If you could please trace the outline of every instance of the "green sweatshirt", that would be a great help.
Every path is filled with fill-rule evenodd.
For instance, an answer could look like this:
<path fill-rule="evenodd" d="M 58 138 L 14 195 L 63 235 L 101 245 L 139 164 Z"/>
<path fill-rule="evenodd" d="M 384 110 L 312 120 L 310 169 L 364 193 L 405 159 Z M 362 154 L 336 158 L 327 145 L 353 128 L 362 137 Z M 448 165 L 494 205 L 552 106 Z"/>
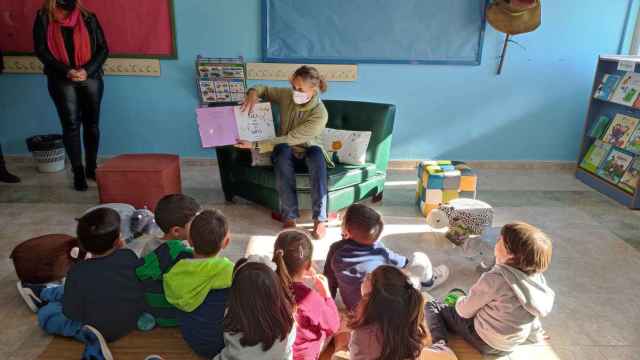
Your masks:
<path fill-rule="evenodd" d="M 304 152 L 305 148 L 312 146 L 318 146 L 322 149 L 322 135 L 328 121 L 328 113 L 324 105 L 317 94 L 306 104 L 300 105 L 294 103 L 292 89 L 261 86 L 256 86 L 255 89 L 258 97 L 264 100 L 275 103 L 279 106 L 280 112 L 280 125 L 277 132 L 278 136 L 274 138 L 257 142 L 257 149 L 262 153 L 272 152 L 274 147 L 279 144 L 284 143 L 288 144 L 293 147 L 294 152 L 299 154 Z M 323 152 L 329 168 L 334 166 L 329 154 L 323 148 Z"/>
<path fill-rule="evenodd" d="M 211 290 L 228 288 L 231 286 L 233 269 L 234 265 L 230 260 L 225 257 L 219 257 L 215 257 L 202 259 L 187 259 L 181 260 L 173 266 L 170 272 L 164 275 L 163 280 L 165 294 L 167 301 L 179 309 L 186 312 L 191 312 L 200 306 L 210 291 Z"/>

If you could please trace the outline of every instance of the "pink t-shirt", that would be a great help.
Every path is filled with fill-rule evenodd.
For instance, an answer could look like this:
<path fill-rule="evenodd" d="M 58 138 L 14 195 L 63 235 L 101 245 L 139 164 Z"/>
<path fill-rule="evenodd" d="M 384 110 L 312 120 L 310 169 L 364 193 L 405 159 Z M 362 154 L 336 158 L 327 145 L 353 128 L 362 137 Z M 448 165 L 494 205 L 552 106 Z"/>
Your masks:
<path fill-rule="evenodd" d="M 297 305 L 297 309 L 295 317 L 297 324 L 297 334 L 293 349 L 293 360 L 317 360 L 325 340 L 336 332 L 340 325 L 340 317 L 334 300 L 330 297 L 325 298 L 316 291 L 310 288 L 302 282 L 296 282 L 292 284 L 292 291 Z"/>

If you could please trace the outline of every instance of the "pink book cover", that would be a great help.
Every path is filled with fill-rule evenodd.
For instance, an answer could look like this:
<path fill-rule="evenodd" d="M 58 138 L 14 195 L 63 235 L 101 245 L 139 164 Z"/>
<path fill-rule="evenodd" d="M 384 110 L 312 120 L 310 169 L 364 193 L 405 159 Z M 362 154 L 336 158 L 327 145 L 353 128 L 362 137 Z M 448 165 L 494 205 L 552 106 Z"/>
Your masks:
<path fill-rule="evenodd" d="M 202 146 L 206 148 L 211 147 L 230 145 L 237 143 L 238 136 L 238 131 L 233 106 L 199 108 L 196 110 L 197 116 L 197 120 Z"/>

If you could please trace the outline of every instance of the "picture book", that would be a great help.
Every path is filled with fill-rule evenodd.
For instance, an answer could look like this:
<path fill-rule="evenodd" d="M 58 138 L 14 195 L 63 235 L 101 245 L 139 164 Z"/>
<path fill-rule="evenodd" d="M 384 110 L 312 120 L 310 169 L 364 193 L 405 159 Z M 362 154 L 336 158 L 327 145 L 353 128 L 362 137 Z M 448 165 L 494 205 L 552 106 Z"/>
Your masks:
<path fill-rule="evenodd" d="M 633 106 L 640 93 L 640 74 L 633 72 L 627 72 L 624 76 L 620 81 L 618 86 L 609 100 L 613 102 L 629 106 Z"/>
<path fill-rule="evenodd" d="M 605 142 L 617 147 L 624 148 L 632 134 L 638 125 L 640 119 L 620 114 L 617 114 L 611 123 L 602 139 Z"/>
<path fill-rule="evenodd" d="M 626 146 L 626 150 L 630 151 L 636 154 L 640 154 L 640 126 L 638 126 L 638 127 L 633 133 L 630 137 L 628 142 Z"/>
<path fill-rule="evenodd" d="M 598 120 L 594 123 L 589 131 L 588 136 L 592 138 L 601 139 L 603 135 L 606 131 L 608 127 L 610 122 L 609 118 L 605 116 L 600 116 Z"/>
<path fill-rule="evenodd" d="M 215 147 L 236 144 L 238 140 L 255 141 L 263 140 L 275 137 L 275 131 L 272 111 L 270 103 L 260 103 L 255 105 L 251 113 L 240 111 L 240 106 L 225 106 L 200 108 L 196 110 L 197 116 L 197 120 L 201 141 L 203 147 Z"/>
<path fill-rule="evenodd" d="M 613 183 L 617 184 L 623 176 L 633 160 L 633 154 L 632 154 L 620 149 L 612 148 L 611 152 L 607 155 L 606 159 L 602 162 L 597 171 L 597 174 L 601 177 Z"/>
<path fill-rule="evenodd" d="M 615 91 L 621 79 L 621 75 L 611 74 L 604 74 L 602 81 L 595 91 L 594 98 L 605 100 L 610 100 L 611 96 Z"/>
<path fill-rule="evenodd" d="M 630 192 L 635 192 L 639 181 L 640 181 L 640 157 L 637 157 L 625 173 L 621 180 L 619 184 L 622 188 Z"/>
<path fill-rule="evenodd" d="M 208 104 L 239 103 L 244 100 L 246 89 L 245 68 L 241 59 L 208 58 L 198 57 L 196 63 L 196 67 L 198 79 L 198 86 L 202 104 Z"/>
<path fill-rule="evenodd" d="M 600 140 L 596 140 L 591 146 L 581 162 L 580 167 L 592 173 L 596 173 L 596 171 L 604 159 L 609 153 L 612 147 L 610 144 L 604 143 Z"/>

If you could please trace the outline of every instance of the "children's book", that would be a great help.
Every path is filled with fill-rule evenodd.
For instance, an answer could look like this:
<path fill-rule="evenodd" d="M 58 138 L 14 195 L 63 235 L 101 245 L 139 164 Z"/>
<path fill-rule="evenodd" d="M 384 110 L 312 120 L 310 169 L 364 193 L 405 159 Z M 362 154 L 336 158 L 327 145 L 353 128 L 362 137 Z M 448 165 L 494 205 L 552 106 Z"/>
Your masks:
<path fill-rule="evenodd" d="M 622 178 L 619 185 L 624 189 L 630 192 L 635 192 L 639 181 L 640 181 L 640 157 L 636 157 L 635 159 Z"/>
<path fill-rule="evenodd" d="M 253 142 L 268 139 L 275 137 L 275 131 L 272 111 L 270 103 L 260 103 L 255 105 L 251 113 L 240 111 L 240 106 L 229 106 L 200 108 L 196 110 L 199 130 L 201 141 L 203 147 L 215 147 L 235 144 L 240 140 L 244 140 Z"/>
<path fill-rule="evenodd" d="M 628 143 L 627 141 L 626 149 L 636 154 L 640 154 L 640 126 L 638 126 L 638 127 L 633 133 L 630 137 Z"/>
<path fill-rule="evenodd" d="M 610 151 L 612 146 L 599 140 L 595 140 L 595 141 L 591 146 L 581 162 L 580 167 L 592 173 L 595 173 L 599 166 Z"/>
<path fill-rule="evenodd" d="M 605 74 L 602 81 L 598 87 L 595 92 L 594 97 L 595 98 L 603 100 L 609 100 L 616 89 L 622 77 L 620 75 L 612 74 Z"/>
<path fill-rule="evenodd" d="M 613 183 L 617 184 L 621 179 L 633 160 L 633 154 L 632 154 L 620 149 L 612 148 L 611 152 L 601 164 L 596 173 L 601 177 L 608 180 Z"/>
<path fill-rule="evenodd" d="M 608 128 L 602 140 L 605 142 L 617 147 L 623 148 L 626 146 L 629 139 L 640 121 L 640 119 L 620 114 L 617 114 Z"/>
<path fill-rule="evenodd" d="M 618 86 L 613 94 L 609 100 L 613 102 L 629 106 L 633 106 L 638 97 L 640 93 L 640 74 L 633 72 L 627 72 L 624 76 L 620 81 Z"/>
<path fill-rule="evenodd" d="M 607 116 L 602 116 L 598 118 L 598 119 L 592 126 L 589 132 L 588 136 L 592 138 L 601 139 L 603 135 L 606 131 L 608 126 L 609 126 L 610 120 Z"/>

